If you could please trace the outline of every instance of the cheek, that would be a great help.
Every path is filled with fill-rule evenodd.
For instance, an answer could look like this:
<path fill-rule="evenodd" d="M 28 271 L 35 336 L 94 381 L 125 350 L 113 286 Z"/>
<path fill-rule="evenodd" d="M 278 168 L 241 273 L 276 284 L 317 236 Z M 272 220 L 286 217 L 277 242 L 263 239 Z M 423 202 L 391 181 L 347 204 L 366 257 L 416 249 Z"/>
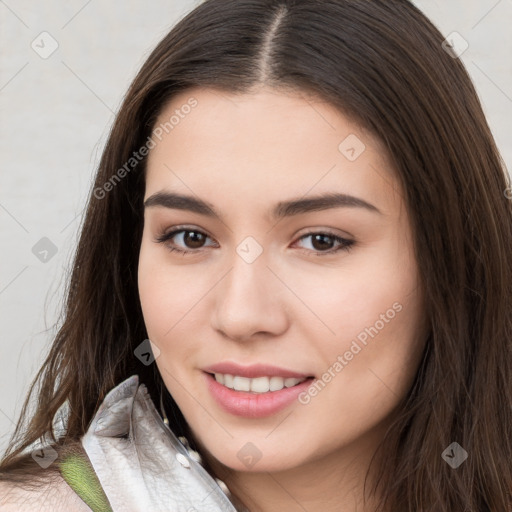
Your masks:
<path fill-rule="evenodd" d="M 187 332 L 189 337 L 191 330 L 188 323 L 193 315 L 187 314 L 191 307 L 187 295 L 199 295 L 191 287 L 187 287 L 184 281 L 183 272 L 172 268 L 164 262 L 161 253 L 166 251 L 156 251 L 151 247 L 146 250 L 143 246 L 139 261 L 138 279 L 139 293 L 144 320 L 149 339 L 157 346 L 160 352 L 155 362 L 166 387 L 181 404 L 186 399 L 186 395 L 182 397 L 183 387 L 182 383 L 186 381 L 188 366 L 187 361 L 192 360 L 194 353 L 194 348 L 187 341 Z M 173 344 L 173 340 L 180 341 Z"/>
<path fill-rule="evenodd" d="M 288 269 L 289 273 L 285 279 L 294 284 L 294 292 L 307 304 L 310 309 L 324 325 L 320 330 L 318 321 L 309 323 L 311 339 L 318 339 L 320 334 L 322 338 L 321 345 L 330 350 L 341 350 L 361 333 L 360 338 L 364 340 L 366 330 L 377 324 L 377 330 L 383 334 L 388 332 L 394 338 L 408 338 L 406 331 L 398 335 L 406 326 L 414 326 L 422 307 L 420 303 L 416 264 L 407 246 L 399 245 L 393 238 L 388 236 L 372 247 L 366 247 L 348 254 L 336 267 L 311 267 L 300 272 L 295 269 Z M 308 326 L 304 321 L 300 327 L 308 330 Z"/>
<path fill-rule="evenodd" d="M 408 246 L 400 245 L 389 239 L 371 250 L 361 251 L 358 257 L 354 255 L 343 269 L 333 271 L 326 287 L 308 295 L 308 304 L 329 328 L 331 333 L 326 329 L 318 330 L 318 323 L 309 326 L 306 322 L 300 324 L 306 338 L 316 341 L 316 349 L 325 369 L 322 380 L 331 382 L 323 393 L 327 403 L 343 403 L 347 409 L 363 416 L 369 414 L 368 407 L 375 397 L 379 397 L 382 411 L 389 410 L 401 395 L 406 392 L 416 371 L 422 351 L 424 309 L 415 260 Z M 304 276 L 296 280 L 304 293 L 311 284 L 309 277 Z"/>
<path fill-rule="evenodd" d="M 139 259 L 138 278 L 139 296 L 148 337 L 160 350 L 162 356 L 157 358 L 157 364 L 163 376 L 166 369 L 174 375 L 188 366 L 188 362 L 192 363 L 198 348 L 198 327 L 202 320 L 204 324 L 205 311 L 201 309 L 201 300 L 211 287 L 201 271 L 190 266 L 173 264 L 169 260 L 169 254 L 164 248 L 150 242 L 142 245 Z"/>
<path fill-rule="evenodd" d="M 191 290 L 184 287 L 182 273 L 178 271 L 172 271 L 165 257 L 165 251 L 160 247 L 152 247 L 149 242 L 143 242 L 139 258 L 138 279 L 139 296 L 147 331 L 150 338 L 160 346 L 166 335 L 173 326 L 177 318 L 183 317 L 185 304 L 184 295 Z"/>

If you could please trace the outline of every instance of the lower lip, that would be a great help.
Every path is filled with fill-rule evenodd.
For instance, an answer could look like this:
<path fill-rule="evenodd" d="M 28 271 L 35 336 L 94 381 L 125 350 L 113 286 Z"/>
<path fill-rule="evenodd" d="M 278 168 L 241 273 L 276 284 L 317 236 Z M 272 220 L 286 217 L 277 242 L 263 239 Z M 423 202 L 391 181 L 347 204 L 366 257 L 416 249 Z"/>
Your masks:
<path fill-rule="evenodd" d="M 232 414 L 248 418 L 260 418 L 272 415 L 285 408 L 296 400 L 299 394 L 307 389 L 313 380 L 313 378 L 309 378 L 297 385 L 277 391 L 262 393 L 254 393 L 238 391 L 228 388 L 217 382 L 211 374 L 205 373 L 208 388 L 213 397 L 220 406 L 226 411 Z"/>

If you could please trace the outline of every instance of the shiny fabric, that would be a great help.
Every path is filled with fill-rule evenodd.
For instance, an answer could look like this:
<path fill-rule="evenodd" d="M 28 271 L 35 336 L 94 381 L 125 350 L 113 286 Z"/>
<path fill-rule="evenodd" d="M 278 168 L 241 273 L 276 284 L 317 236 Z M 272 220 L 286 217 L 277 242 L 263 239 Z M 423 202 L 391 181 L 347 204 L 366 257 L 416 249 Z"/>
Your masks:
<path fill-rule="evenodd" d="M 218 484 L 197 461 L 192 458 L 185 447 L 161 419 L 144 385 L 140 383 L 136 374 L 120 384 L 108 393 L 81 441 L 114 512 L 246 512 L 246 509 L 236 508 Z"/>

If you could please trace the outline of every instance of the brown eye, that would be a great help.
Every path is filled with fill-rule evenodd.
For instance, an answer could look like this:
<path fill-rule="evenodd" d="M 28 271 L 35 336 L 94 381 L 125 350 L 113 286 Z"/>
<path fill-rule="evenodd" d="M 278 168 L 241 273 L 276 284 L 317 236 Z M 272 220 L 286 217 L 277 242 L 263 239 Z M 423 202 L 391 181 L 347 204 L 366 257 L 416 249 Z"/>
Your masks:
<path fill-rule="evenodd" d="M 196 252 L 200 252 L 204 247 L 208 247 L 204 242 L 211 237 L 200 231 L 193 229 L 186 229 L 180 228 L 163 234 L 156 238 L 156 242 L 162 243 L 172 252 L 176 252 L 184 254 Z M 304 249 L 309 254 L 313 254 L 317 256 L 331 255 L 343 250 L 348 252 L 356 242 L 352 240 L 345 239 L 337 235 L 326 232 L 311 232 L 300 237 L 299 241 L 307 239 L 311 239 L 311 249 Z"/>
<path fill-rule="evenodd" d="M 301 236 L 299 240 L 311 239 L 311 249 L 306 250 L 309 253 L 317 251 L 316 255 L 319 256 L 333 254 L 342 250 L 349 251 L 356 241 L 346 239 L 334 234 L 319 232 L 313 232 Z M 336 243 L 339 246 L 335 247 Z"/>
<path fill-rule="evenodd" d="M 200 248 L 204 242 L 206 237 L 202 233 L 195 231 L 182 231 L 186 234 L 183 237 L 183 241 L 186 246 L 190 248 L 195 249 Z M 192 236 L 189 235 L 192 234 Z"/>
<path fill-rule="evenodd" d="M 179 252 L 184 254 L 201 250 L 204 246 L 205 241 L 209 238 L 206 234 L 198 230 L 186 229 L 176 229 L 161 235 L 156 238 L 156 242 L 165 244 L 169 250 Z"/>
<path fill-rule="evenodd" d="M 320 251 L 327 250 L 331 249 L 334 244 L 334 238 L 330 235 L 320 234 L 316 234 L 312 236 L 312 244 L 314 248 L 320 250 Z"/>

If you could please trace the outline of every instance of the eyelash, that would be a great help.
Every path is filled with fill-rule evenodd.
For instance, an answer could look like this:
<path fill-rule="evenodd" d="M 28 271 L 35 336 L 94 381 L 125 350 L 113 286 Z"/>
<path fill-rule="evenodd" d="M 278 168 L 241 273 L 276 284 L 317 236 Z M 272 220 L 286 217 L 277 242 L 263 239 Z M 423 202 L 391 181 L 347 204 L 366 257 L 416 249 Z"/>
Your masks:
<path fill-rule="evenodd" d="M 301 235 L 298 240 L 300 240 L 315 235 L 326 235 L 333 238 L 337 242 L 341 244 L 338 248 L 325 251 L 317 251 L 316 256 L 332 255 L 341 251 L 349 252 L 355 243 L 355 241 L 346 239 L 327 231 L 314 231 Z M 179 249 L 166 243 L 176 235 L 183 232 L 189 232 L 198 233 L 208 238 L 208 235 L 199 230 L 181 227 L 180 229 L 176 229 L 167 233 L 164 232 L 155 239 L 156 242 L 165 244 L 167 249 L 172 252 L 177 252 L 183 254 L 196 253 L 202 250 L 203 248 L 187 250 L 183 249 Z M 315 253 L 315 250 L 303 249 L 307 254 Z"/>

